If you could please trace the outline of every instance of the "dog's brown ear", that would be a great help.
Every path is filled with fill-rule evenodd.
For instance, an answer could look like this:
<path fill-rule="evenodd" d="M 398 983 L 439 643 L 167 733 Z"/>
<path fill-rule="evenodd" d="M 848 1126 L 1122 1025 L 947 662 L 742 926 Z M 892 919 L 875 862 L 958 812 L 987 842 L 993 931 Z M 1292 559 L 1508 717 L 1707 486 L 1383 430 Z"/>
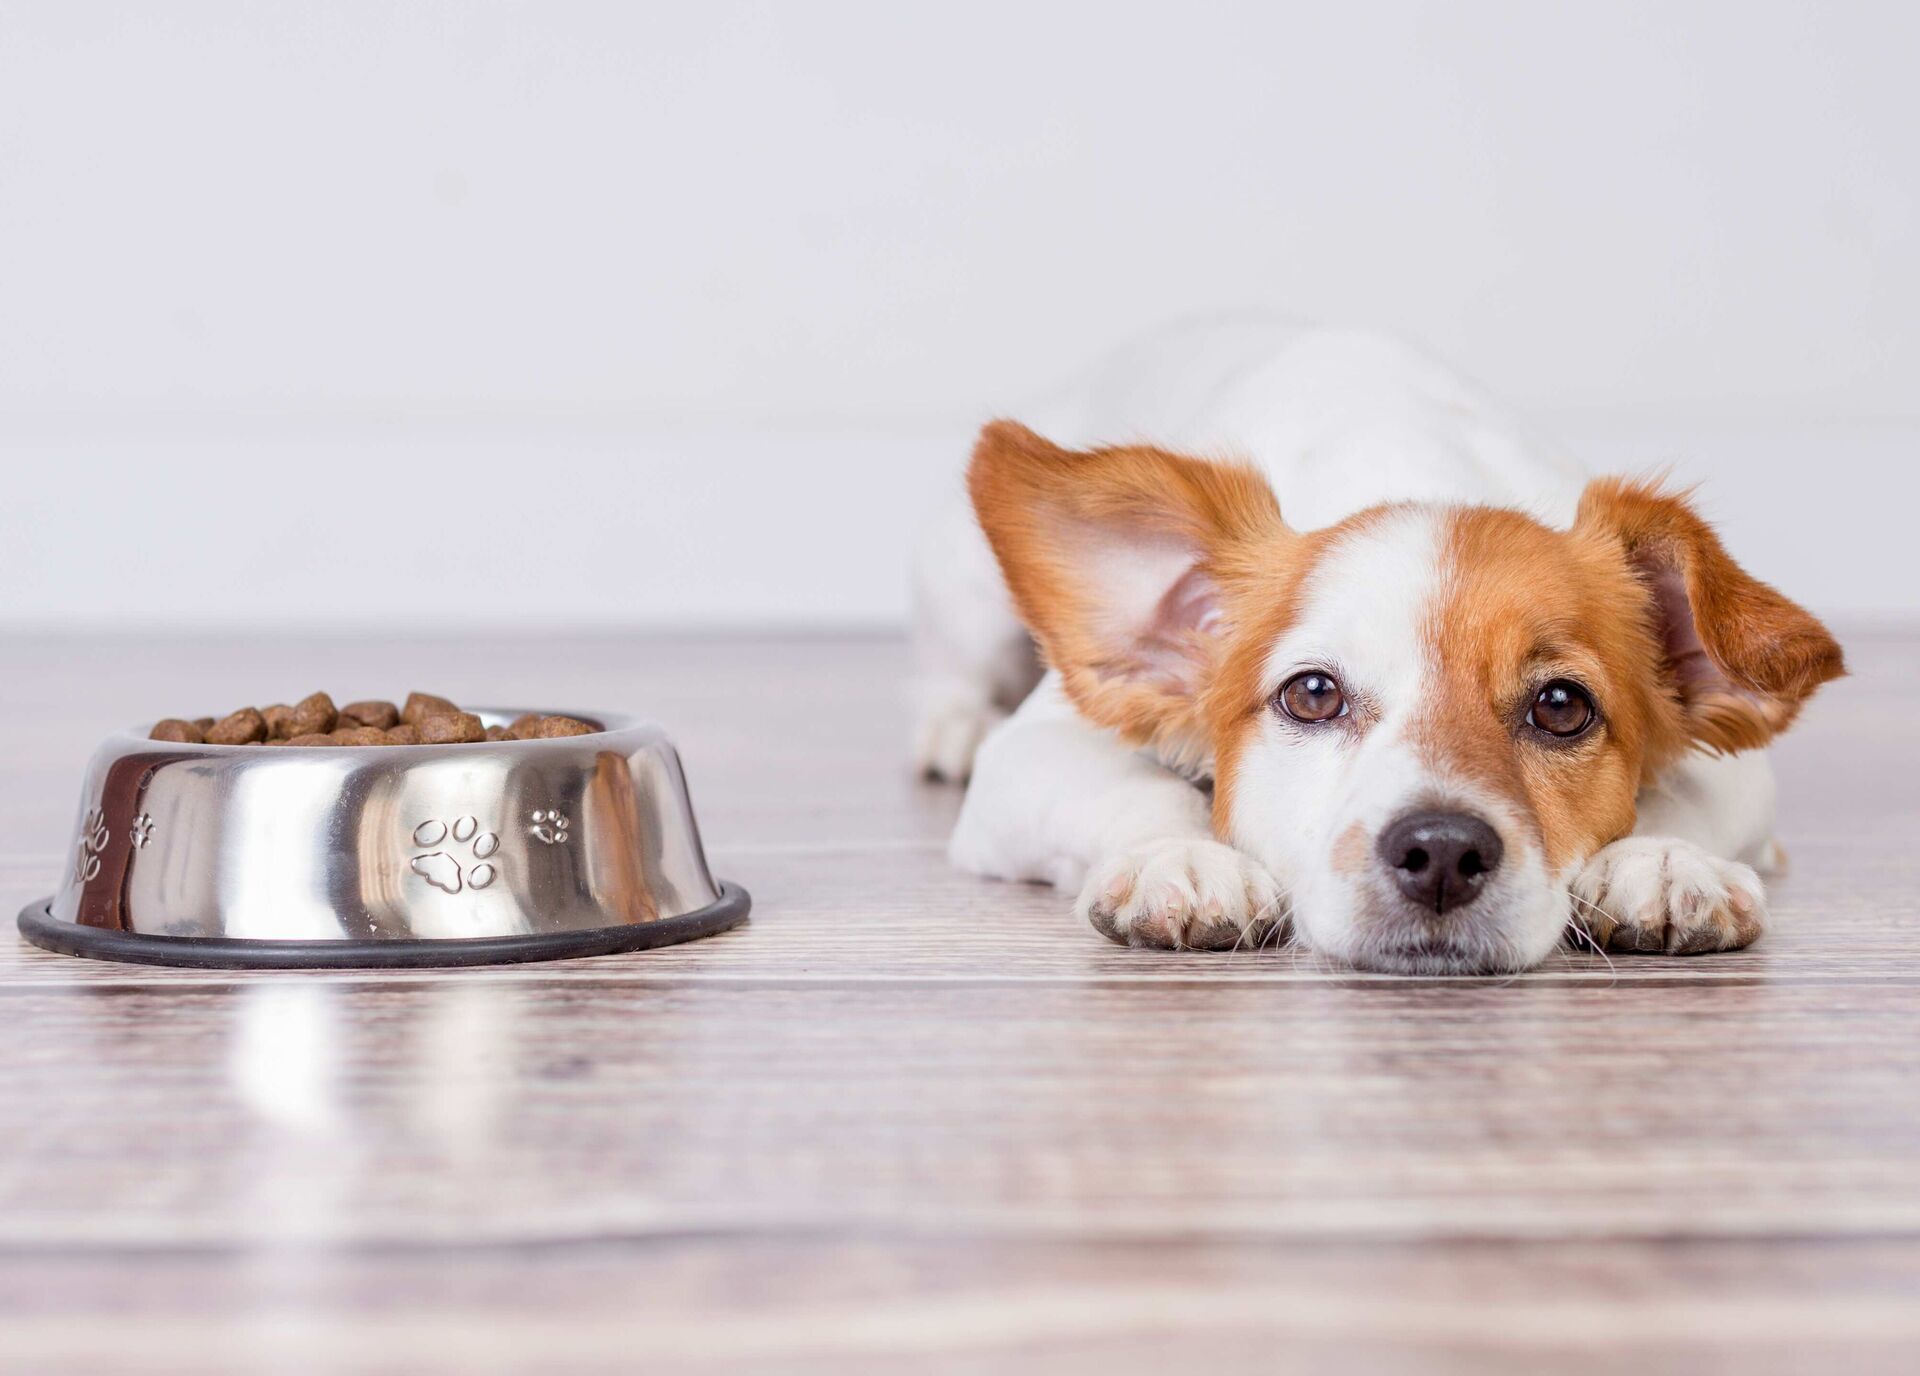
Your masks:
<path fill-rule="evenodd" d="M 1188 458 L 1145 446 L 1068 452 L 1013 421 L 986 425 L 975 448 L 968 478 L 973 504 L 1021 614 L 1082 712 L 1141 744 L 1151 743 L 1190 759 L 1205 753 L 1204 731 L 1195 699 L 1227 629 L 1219 583 L 1222 565 L 1252 542 L 1287 531 L 1266 480 L 1248 468 Z"/>
<path fill-rule="evenodd" d="M 1616 541 L 1639 579 L 1650 589 L 1654 614 L 1687 731 L 1696 742 L 1716 751 L 1736 751 L 1759 746 L 1787 727 L 1815 689 L 1845 672 L 1841 648 L 1822 624 L 1807 611 L 1741 569 L 1685 499 L 1664 491 L 1657 483 L 1611 478 L 1590 482 L 1581 499 L 1576 529 Z"/>

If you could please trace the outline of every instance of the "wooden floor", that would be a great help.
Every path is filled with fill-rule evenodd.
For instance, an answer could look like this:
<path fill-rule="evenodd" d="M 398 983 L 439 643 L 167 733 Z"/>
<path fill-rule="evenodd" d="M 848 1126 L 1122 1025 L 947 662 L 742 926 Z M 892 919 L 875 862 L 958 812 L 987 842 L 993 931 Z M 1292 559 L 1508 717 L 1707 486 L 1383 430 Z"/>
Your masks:
<path fill-rule="evenodd" d="M 1779 753 L 1791 877 L 1774 887 L 1775 932 L 1750 952 L 1685 960 L 1564 955 L 1522 979 L 1442 981 L 1359 976 L 1289 952 L 1172 955 L 1114 948 L 1071 919 L 1063 895 L 955 875 L 940 854 L 957 798 L 903 776 L 902 648 L 892 641 L 10 641 L 0 697 L 0 909 L 7 915 L 54 887 L 90 745 L 120 723 L 329 689 L 347 697 L 425 688 L 465 701 L 560 701 L 654 714 L 680 739 L 716 870 L 754 892 L 753 921 L 704 944 L 586 961 L 452 973 L 207 974 L 80 963 L 0 937 L 0 1369 L 40 1372 L 1102 1371 L 1915 1370 L 1920 1359 L 1920 636 L 1850 636 L 1855 678 L 1828 691 Z"/>

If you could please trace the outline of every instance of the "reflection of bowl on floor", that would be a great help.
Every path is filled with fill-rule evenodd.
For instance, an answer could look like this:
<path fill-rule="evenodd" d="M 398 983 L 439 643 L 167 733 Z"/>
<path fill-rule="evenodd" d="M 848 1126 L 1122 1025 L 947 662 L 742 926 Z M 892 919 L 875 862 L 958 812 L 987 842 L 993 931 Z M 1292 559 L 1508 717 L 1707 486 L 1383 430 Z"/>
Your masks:
<path fill-rule="evenodd" d="M 603 729 L 589 735 L 466 744 L 280 749 L 151 741 L 142 728 L 111 737 L 88 768 L 74 850 L 58 893 L 21 913 L 21 931 L 49 949 L 116 959 L 209 966 L 366 966 L 463 964 L 590 954 L 660 945 L 718 931 L 745 918 L 747 896 L 710 875 L 677 753 L 658 727 L 604 714 L 568 713 Z M 478 709 L 487 724 L 512 721 L 521 711 Z"/>

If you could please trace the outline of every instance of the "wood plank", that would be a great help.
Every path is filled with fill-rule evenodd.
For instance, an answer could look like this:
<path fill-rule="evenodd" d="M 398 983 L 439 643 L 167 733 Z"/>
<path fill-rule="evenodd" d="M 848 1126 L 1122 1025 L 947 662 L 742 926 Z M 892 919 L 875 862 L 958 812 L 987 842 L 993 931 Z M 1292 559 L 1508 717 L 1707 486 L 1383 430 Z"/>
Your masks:
<path fill-rule="evenodd" d="M 671 1234 L 857 1230 L 1057 1237 L 1579 1237 L 1920 1235 L 1920 1002 L 1911 986 L 1799 984 L 1157 985 L 940 983 L 728 986 L 683 982 L 480 982 L 342 985 L 288 979 L 244 985 L 27 987 L 0 990 L 16 1056 L 0 1065 L 10 1153 L 0 1180 L 0 1244 L 19 1247 L 525 1242 Z"/>
<path fill-rule="evenodd" d="M 1644 1243 L 1276 1246 L 1243 1242 L 1083 1243 L 687 1239 L 658 1244 L 479 1251 L 188 1253 L 145 1257 L 139 1285 L 126 1286 L 123 1264 L 90 1254 L 0 1260 L 0 1342 L 15 1365 L 36 1371 L 329 1372 L 898 1372 L 1110 1372 L 1118 1370 L 1404 1371 L 1478 1373 L 1623 1370 L 1700 1373 L 1909 1371 L 1920 1337 L 1914 1249 L 1883 1243 Z M 92 1321 L 104 1292 L 115 1294 L 113 1323 Z"/>

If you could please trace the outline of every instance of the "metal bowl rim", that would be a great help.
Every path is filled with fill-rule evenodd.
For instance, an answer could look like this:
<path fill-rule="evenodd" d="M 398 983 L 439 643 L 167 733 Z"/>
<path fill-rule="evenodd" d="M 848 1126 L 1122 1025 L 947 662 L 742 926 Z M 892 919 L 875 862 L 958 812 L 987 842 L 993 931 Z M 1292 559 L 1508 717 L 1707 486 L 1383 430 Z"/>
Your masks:
<path fill-rule="evenodd" d="M 566 716 L 601 724 L 601 730 L 584 735 L 496 741 L 366 745 L 334 745 L 323 749 L 386 758 L 404 752 L 437 752 L 490 750 L 505 747 L 543 746 L 557 741 L 570 742 L 586 741 L 594 737 L 672 740 L 656 721 L 624 714 L 595 711 L 562 711 L 480 704 L 463 710 L 502 716 L 515 716 L 531 713 Z M 112 733 L 102 744 L 154 747 L 173 753 L 207 752 L 212 758 L 234 754 L 254 755 L 262 751 L 262 743 L 230 745 L 207 742 L 171 742 L 152 739 L 150 732 L 160 719 L 148 723 L 129 726 Z M 284 756 L 277 752 L 264 758 L 274 761 L 305 758 L 307 750 L 320 747 L 303 747 L 300 754 Z"/>

